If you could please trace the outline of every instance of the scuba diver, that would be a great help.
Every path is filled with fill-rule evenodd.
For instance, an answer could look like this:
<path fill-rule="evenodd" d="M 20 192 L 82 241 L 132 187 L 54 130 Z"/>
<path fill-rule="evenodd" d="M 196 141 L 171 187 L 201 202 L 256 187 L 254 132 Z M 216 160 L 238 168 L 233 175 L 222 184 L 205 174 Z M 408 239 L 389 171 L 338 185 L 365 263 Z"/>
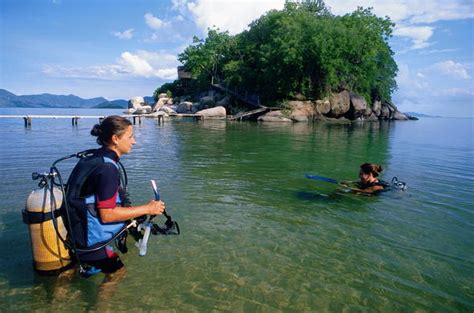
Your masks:
<path fill-rule="evenodd" d="M 132 206 L 127 193 L 127 177 L 125 169 L 119 160 L 125 154 L 130 153 L 135 142 L 132 124 L 128 119 L 118 116 L 109 116 L 93 127 L 90 133 L 96 137 L 100 148 L 83 151 L 63 157 L 53 162 L 49 172 L 44 173 L 32 172 L 32 180 L 39 180 L 38 189 L 32 191 L 27 198 L 25 208 L 22 212 L 23 222 L 28 225 L 33 257 L 33 267 L 39 274 L 58 275 L 56 295 L 63 295 L 67 282 L 71 281 L 78 267 L 81 277 L 87 277 L 101 272 L 105 274 L 104 280 L 99 289 L 99 298 L 109 298 L 114 291 L 114 287 L 127 272 L 120 258 L 110 245 L 115 241 L 117 248 L 123 253 L 127 253 L 126 238 L 129 233 L 136 239 L 140 257 L 146 255 L 149 235 L 180 235 L 180 230 L 178 225 L 165 210 L 165 205 L 161 200 L 155 180 L 150 180 L 156 198 L 143 205 Z M 61 162 L 73 158 L 79 158 L 65 185 L 56 165 Z M 167 220 L 162 228 L 151 220 L 157 215 L 163 215 Z"/>
<path fill-rule="evenodd" d="M 152 200 L 143 205 L 131 206 L 126 190 L 126 173 L 123 180 L 124 169 L 119 160 L 122 155 L 130 153 L 135 141 L 131 122 L 125 118 L 118 116 L 109 116 L 91 129 L 91 135 L 97 137 L 97 142 L 101 147 L 88 156 L 83 157 L 74 168 L 69 178 L 67 186 L 66 201 L 69 206 L 69 231 L 72 233 L 70 237 L 76 247 L 76 256 L 82 271 L 82 263 L 95 271 L 110 274 L 125 270 L 124 266 L 117 253 L 113 251 L 112 247 L 102 245 L 123 230 L 126 221 L 148 215 L 152 216 L 162 214 L 165 209 L 165 205 L 162 201 Z"/>
<path fill-rule="evenodd" d="M 374 194 L 381 192 L 388 189 L 392 185 L 389 183 L 384 181 L 377 178 L 383 170 L 382 166 L 377 164 L 371 163 L 364 163 L 360 165 L 359 178 L 360 180 L 356 183 L 355 187 L 350 185 L 350 182 L 346 182 L 344 181 L 339 184 L 345 187 L 350 188 L 353 193 Z"/>
<path fill-rule="evenodd" d="M 359 182 L 346 181 L 342 181 L 317 175 L 305 174 L 306 178 L 338 185 L 343 187 L 356 194 L 369 195 L 367 196 L 378 194 L 378 193 L 392 189 L 403 191 L 407 190 L 407 184 L 396 177 L 391 178 L 390 183 L 377 178 L 383 170 L 382 166 L 374 163 L 365 163 L 360 166 L 359 177 Z"/>

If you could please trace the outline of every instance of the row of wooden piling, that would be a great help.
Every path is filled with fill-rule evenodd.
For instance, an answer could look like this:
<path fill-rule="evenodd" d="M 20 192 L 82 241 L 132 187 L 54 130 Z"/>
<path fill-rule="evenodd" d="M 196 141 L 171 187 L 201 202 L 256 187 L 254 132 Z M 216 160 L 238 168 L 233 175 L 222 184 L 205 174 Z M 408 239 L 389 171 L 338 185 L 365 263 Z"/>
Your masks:
<path fill-rule="evenodd" d="M 22 118 L 24 121 L 24 127 L 31 127 L 33 119 L 41 118 L 62 119 L 66 118 L 70 118 L 72 126 L 77 126 L 79 119 L 90 118 L 97 118 L 101 123 L 105 118 L 105 116 L 60 116 L 38 115 L 28 115 L 24 116 L 18 115 L 0 115 L 0 118 Z M 126 118 L 131 118 L 133 125 L 142 123 L 142 118 L 152 118 L 156 119 L 158 123 L 164 122 L 164 115 L 152 116 L 136 115 L 138 116 L 122 115 Z"/>

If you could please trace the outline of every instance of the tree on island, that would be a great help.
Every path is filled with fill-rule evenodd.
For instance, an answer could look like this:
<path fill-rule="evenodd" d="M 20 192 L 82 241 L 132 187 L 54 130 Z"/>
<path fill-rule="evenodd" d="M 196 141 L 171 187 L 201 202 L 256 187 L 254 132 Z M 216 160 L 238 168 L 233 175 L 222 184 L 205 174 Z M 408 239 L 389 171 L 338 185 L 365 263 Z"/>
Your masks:
<path fill-rule="evenodd" d="M 195 93 L 208 89 L 212 79 L 217 80 L 259 96 L 267 104 L 278 104 L 299 94 L 311 99 L 320 99 L 335 91 L 348 90 L 361 94 L 369 104 L 376 100 L 391 101 L 391 95 L 396 86 L 395 78 L 398 69 L 393 57 L 393 52 L 388 44 L 394 25 L 388 17 L 380 18 L 373 14 L 371 8 L 365 9 L 360 7 L 354 12 L 341 16 L 333 15 L 322 0 L 307 0 L 305 1 L 287 1 L 283 10 L 271 10 L 250 24 L 249 29 L 233 36 L 215 29 L 209 29 L 207 38 L 201 39 L 194 37 L 193 43 L 178 56 L 185 69 L 192 74 L 191 90 Z M 181 82 L 178 80 L 172 83 L 167 83 L 156 90 L 155 94 L 169 90 L 175 95 L 179 95 Z"/>

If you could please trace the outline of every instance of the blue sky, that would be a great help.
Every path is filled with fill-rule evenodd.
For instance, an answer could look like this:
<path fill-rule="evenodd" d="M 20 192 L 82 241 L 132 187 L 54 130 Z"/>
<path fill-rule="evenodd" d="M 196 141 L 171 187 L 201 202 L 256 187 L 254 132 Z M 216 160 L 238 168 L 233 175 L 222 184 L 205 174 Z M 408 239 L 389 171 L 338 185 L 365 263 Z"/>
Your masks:
<path fill-rule="evenodd" d="M 167 1 L 133 0 L 0 0 L 0 87 L 19 95 L 45 93 L 77 95 L 84 98 L 103 96 L 109 99 L 129 99 L 134 96 L 150 96 L 157 87 L 176 78 L 177 55 L 191 43 L 194 35 L 203 38 L 208 27 L 216 26 L 233 34 L 243 31 L 250 22 L 271 9 L 282 9 L 285 0 L 171 0 Z M 390 41 L 399 69 L 397 80 L 398 89 L 393 96 L 394 101 L 401 111 L 412 111 L 445 116 L 474 117 L 474 5 L 472 0 L 325 0 L 333 13 L 339 15 L 351 12 L 359 6 L 372 7 L 375 14 L 390 17 L 396 24 L 393 37 Z"/>

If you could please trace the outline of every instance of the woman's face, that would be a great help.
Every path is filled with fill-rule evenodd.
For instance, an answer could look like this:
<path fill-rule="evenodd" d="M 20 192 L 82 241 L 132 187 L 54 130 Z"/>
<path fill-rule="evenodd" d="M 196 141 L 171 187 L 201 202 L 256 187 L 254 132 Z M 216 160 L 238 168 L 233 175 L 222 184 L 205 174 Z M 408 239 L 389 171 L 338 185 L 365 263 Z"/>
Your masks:
<path fill-rule="evenodd" d="M 130 124 L 121 136 L 113 135 L 113 141 L 115 145 L 114 149 L 113 150 L 118 154 L 119 158 L 121 155 L 130 153 L 132 149 L 132 146 L 136 143 L 133 132 L 133 128 Z"/>
<path fill-rule="evenodd" d="M 359 175 L 360 181 L 363 183 L 367 183 L 371 181 L 373 179 L 372 174 L 368 173 L 370 174 L 365 173 L 361 170 L 360 169 Z"/>

